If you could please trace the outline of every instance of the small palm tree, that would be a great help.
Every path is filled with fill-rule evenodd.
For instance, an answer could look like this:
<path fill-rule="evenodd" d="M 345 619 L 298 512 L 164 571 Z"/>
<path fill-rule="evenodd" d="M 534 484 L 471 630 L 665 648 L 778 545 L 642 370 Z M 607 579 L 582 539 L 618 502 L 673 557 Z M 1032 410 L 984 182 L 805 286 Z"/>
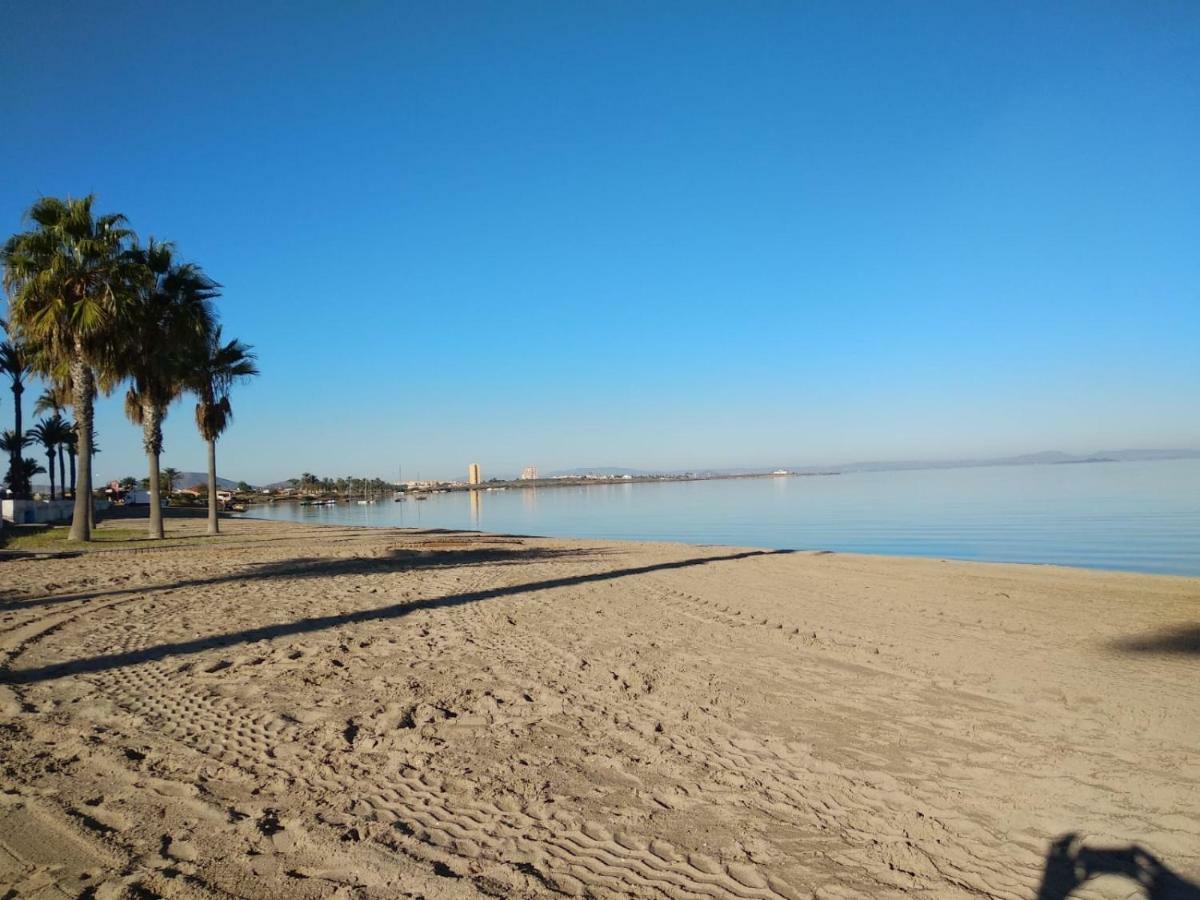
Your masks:
<path fill-rule="evenodd" d="M 48 462 L 48 472 L 50 480 L 50 500 L 55 500 L 55 453 L 59 436 L 57 427 L 53 419 L 43 419 L 32 428 L 29 433 L 33 440 L 41 444 L 47 456 Z"/>
<path fill-rule="evenodd" d="M 20 498 L 19 489 L 29 490 L 29 481 L 24 478 L 25 469 L 22 451 L 33 442 L 28 433 L 22 434 L 12 430 L 5 430 L 0 435 L 0 451 L 8 455 L 11 461 L 9 469 L 5 480 L 14 496 Z"/>
<path fill-rule="evenodd" d="M 195 412 L 197 426 L 208 447 L 208 534 L 219 533 L 216 491 L 216 441 L 229 425 L 233 416 L 229 393 L 235 383 L 257 375 L 256 358 L 250 346 L 235 339 L 223 344 L 221 329 L 218 325 L 211 332 L 202 349 L 192 363 L 189 389 L 198 397 Z"/>
<path fill-rule="evenodd" d="M 168 467 L 162 471 L 162 483 L 166 488 L 168 494 L 174 494 L 177 482 L 181 473 L 176 469 L 172 467 Z M 153 484 L 153 480 L 149 483 Z"/>
<path fill-rule="evenodd" d="M 138 485 L 138 478 L 131 476 L 127 476 L 119 481 L 119 485 L 122 491 L 127 492 L 134 490 Z"/>
<path fill-rule="evenodd" d="M 45 473 L 45 470 L 35 458 L 24 457 L 20 463 L 20 476 L 25 484 L 31 484 L 32 480 L 36 475 Z"/>
<path fill-rule="evenodd" d="M 0 343 L 0 374 L 9 378 L 11 390 L 13 394 L 14 420 L 14 431 L 18 434 L 22 434 L 22 395 L 24 391 L 24 379 L 30 373 L 31 367 L 28 353 L 19 341 L 5 340 Z M 30 485 L 21 483 L 20 475 L 23 470 L 19 451 L 14 451 L 9 458 L 9 482 L 14 495 L 19 498 L 28 496 Z M 1 319 L 0 325 L 7 333 L 8 325 Z M 13 475 L 18 476 L 14 484 Z"/>
<path fill-rule="evenodd" d="M 10 295 L 10 314 L 19 336 L 35 347 L 34 370 L 61 383 L 69 380 L 72 388 L 72 406 L 79 428 L 77 437 L 81 487 L 76 493 L 70 539 L 90 540 L 95 382 L 96 369 L 107 370 L 121 309 L 141 275 L 127 251 L 133 236 L 120 214 L 95 215 L 93 195 L 77 199 L 40 198 L 26 214 L 33 227 L 8 239 L 0 253 L 4 268 L 4 285 Z"/>
<path fill-rule="evenodd" d="M 149 537 L 163 538 L 162 514 L 159 493 L 159 461 L 163 446 L 162 424 L 170 404 L 183 392 L 191 360 L 215 324 L 211 303 L 218 296 L 217 285 L 195 265 L 177 260 L 174 245 L 151 240 L 146 248 L 135 248 L 129 253 L 146 275 L 145 280 L 123 311 L 121 335 L 112 372 L 117 380 L 129 379 L 130 386 L 125 398 L 125 411 L 129 419 L 143 428 L 143 447 L 148 460 L 150 488 Z M 174 491 L 173 479 L 168 478 L 169 493 Z"/>

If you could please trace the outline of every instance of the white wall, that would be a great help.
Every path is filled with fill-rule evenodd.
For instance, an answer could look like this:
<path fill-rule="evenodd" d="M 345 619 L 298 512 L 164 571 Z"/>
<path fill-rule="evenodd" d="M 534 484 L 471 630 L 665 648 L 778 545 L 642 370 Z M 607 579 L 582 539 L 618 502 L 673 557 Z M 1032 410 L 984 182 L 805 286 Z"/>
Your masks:
<path fill-rule="evenodd" d="M 59 500 L 49 501 L 4 499 L 0 504 L 3 520 L 17 524 L 37 524 L 70 522 L 74 506 L 74 500 Z"/>

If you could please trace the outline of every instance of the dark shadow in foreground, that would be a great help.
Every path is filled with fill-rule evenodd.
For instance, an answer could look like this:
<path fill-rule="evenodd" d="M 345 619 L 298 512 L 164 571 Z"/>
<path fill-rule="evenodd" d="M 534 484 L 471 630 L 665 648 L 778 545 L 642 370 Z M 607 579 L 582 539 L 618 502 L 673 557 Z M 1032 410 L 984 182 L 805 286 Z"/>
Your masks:
<path fill-rule="evenodd" d="M 268 579 L 290 579 L 383 574 L 427 569 L 538 563 L 603 556 L 606 550 L 544 548 L 540 547 L 452 549 L 394 548 L 380 556 L 304 557 L 261 564 L 212 577 L 186 579 L 154 585 L 136 585 L 96 591 L 61 594 L 38 598 L 0 599 L 0 613 L 102 598 L 110 596 L 153 593 L 184 588 Z"/>
<path fill-rule="evenodd" d="M 76 674 L 97 672 L 203 652 L 212 649 L 319 631 L 344 625 L 401 618 L 417 611 L 452 607 L 526 593 L 604 581 L 659 571 L 692 567 L 726 561 L 793 553 L 789 550 L 754 550 L 718 556 L 700 557 L 628 568 L 555 578 L 509 586 L 503 586 L 333 615 L 319 616 L 145 648 L 140 650 L 98 656 L 33 669 L 0 671 L 0 683 L 28 684 Z M 257 574 L 242 573 L 229 579 L 245 581 L 255 578 L 313 576 L 334 572 L 361 571 L 362 567 L 387 565 L 387 560 L 373 559 L 330 560 L 323 562 L 303 559 L 263 566 Z"/>
<path fill-rule="evenodd" d="M 1200 625 L 1180 625 L 1155 633 L 1125 638 L 1113 642 L 1111 646 L 1116 650 L 1135 653 L 1180 654 L 1200 655 Z"/>
<path fill-rule="evenodd" d="M 1137 845 L 1115 848 L 1094 848 L 1085 846 L 1077 834 L 1067 834 L 1053 842 L 1047 856 L 1042 880 L 1036 900 L 1063 900 L 1091 879 L 1104 875 L 1113 875 L 1127 878 L 1141 887 L 1147 900 L 1200 900 L 1200 887 L 1176 874 L 1149 852 Z"/>

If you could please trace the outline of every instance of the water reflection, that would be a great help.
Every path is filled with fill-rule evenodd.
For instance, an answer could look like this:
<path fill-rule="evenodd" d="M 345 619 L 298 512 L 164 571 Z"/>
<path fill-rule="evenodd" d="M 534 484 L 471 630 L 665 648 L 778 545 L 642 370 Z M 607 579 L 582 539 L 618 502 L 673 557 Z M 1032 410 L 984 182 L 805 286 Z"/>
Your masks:
<path fill-rule="evenodd" d="M 524 513 L 528 515 L 534 515 L 537 511 L 537 488 L 524 488 L 521 492 L 522 508 Z"/>
<path fill-rule="evenodd" d="M 343 523 L 469 529 L 566 537 L 663 540 L 783 549 L 809 549 L 1002 561 L 1047 563 L 1193 575 L 1200 575 L 1200 459 L 1171 461 L 856 473 L 816 477 L 780 477 L 505 490 L 488 493 L 486 517 L 483 512 L 484 490 L 430 495 L 427 501 L 360 507 L 303 508 L 290 504 L 252 508 L 251 516 Z"/>

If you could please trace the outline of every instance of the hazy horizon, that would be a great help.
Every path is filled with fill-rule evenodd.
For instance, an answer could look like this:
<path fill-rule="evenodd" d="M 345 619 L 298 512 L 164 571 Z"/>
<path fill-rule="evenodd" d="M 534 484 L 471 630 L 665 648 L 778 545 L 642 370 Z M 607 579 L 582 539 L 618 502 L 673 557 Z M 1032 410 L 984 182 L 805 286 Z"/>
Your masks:
<path fill-rule="evenodd" d="M 1151 448 L 1109 447 L 1076 452 L 1064 451 L 1054 448 L 1010 454 L 971 456 L 934 456 L 903 458 L 862 458 L 809 462 L 784 460 L 759 464 L 681 467 L 677 466 L 647 467 L 623 463 L 550 466 L 537 465 L 540 478 L 578 471 L 641 472 L 649 474 L 768 472 L 782 467 L 801 473 L 827 468 L 831 471 L 865 466 L 898 467 L 954 468 L 958 464 L 970 465 L 996 463 L 1029 457 L 1032 464 L 1038 464 L 1031 458 L 1046 454 L 1060 454 L 1085 459 L 1102 453 L 1150 453 L 1165 452 L 1179 455 L 1164 456 L 1163 461 L 1196 458 L 1200 453 L 1200 447 Z M 465 465 L 461 472 L 409 470 L 386 472 L 382 471 L 300 470 L 272 474 L 264 478 L 247 478 L 243 473 L 230 469 L 220 472 L 220 479 L 244 480 L 258 487 L 281 482 L 308 472 L 320 478 L 356 477 L 379 478 L 389 482 L 398 480 L 401 473 L 404 481 L 420 480 L 465 481 L 467 473 Z M 483 479 L 516 480 L 524 466 L 513 469 L 492 469 L 480 462 Z M 98 478 L 98 483 L 106 483 L 130 475 L 139 479 L 146 477 L 135 468 L 122 473 L 106 472 Z M 169 466 L 181 472 L 203 475 L 202 467 L 179 466 L 164 461 L 163 469 Z M 1147 462 L 1158 461 L 1153 458 L 1139 458 L 1134 460 L 1118 459 L 1106 460 L 1114 462 L 1138 461 Z M 35 478 L 35 486 L 48 484 L 48 476 L 40 475 Z"/>
<path fill-rule="evenodd" d="M 0 151 L 0 225 L 7 236 L 37 196 L 97 192 L 99 211 L 123 211 L 142 236 L 171 240 L 224 286 L 224 332 L 255 345 L 263 376 L 233 392 L 234 423 L 219 445 L 219 474 L 259 482 L 301 473 L 457 478 L 475 461 L 490 475 L 607 464 L 657 470 L 1005 456 L 1051 449 L 1077 454 L 1124 447 L 1200 447 L 1200 178 L 1200 7 L 1194 4 L 912 7 L 772 4 L 631 5 L 292 6 L 286 12 L 236 5 L 98 8 L 81 2 L 6 10 L 11 35 L 54 35 L 54 54 L 39 40 L 11 41 L 0 68 L 10 99 Z M 144 473 L 140 430 L 124 420 L 119 395 L 98 402 L 98 477 Z M 197 472 L 206 467 L 189 400 L 170 409 L 162 465 Z M 81 70 L 130 89 L 79 92 Z M 0 421 L 11 422 L 11 394 L 0 390 Z"/>

